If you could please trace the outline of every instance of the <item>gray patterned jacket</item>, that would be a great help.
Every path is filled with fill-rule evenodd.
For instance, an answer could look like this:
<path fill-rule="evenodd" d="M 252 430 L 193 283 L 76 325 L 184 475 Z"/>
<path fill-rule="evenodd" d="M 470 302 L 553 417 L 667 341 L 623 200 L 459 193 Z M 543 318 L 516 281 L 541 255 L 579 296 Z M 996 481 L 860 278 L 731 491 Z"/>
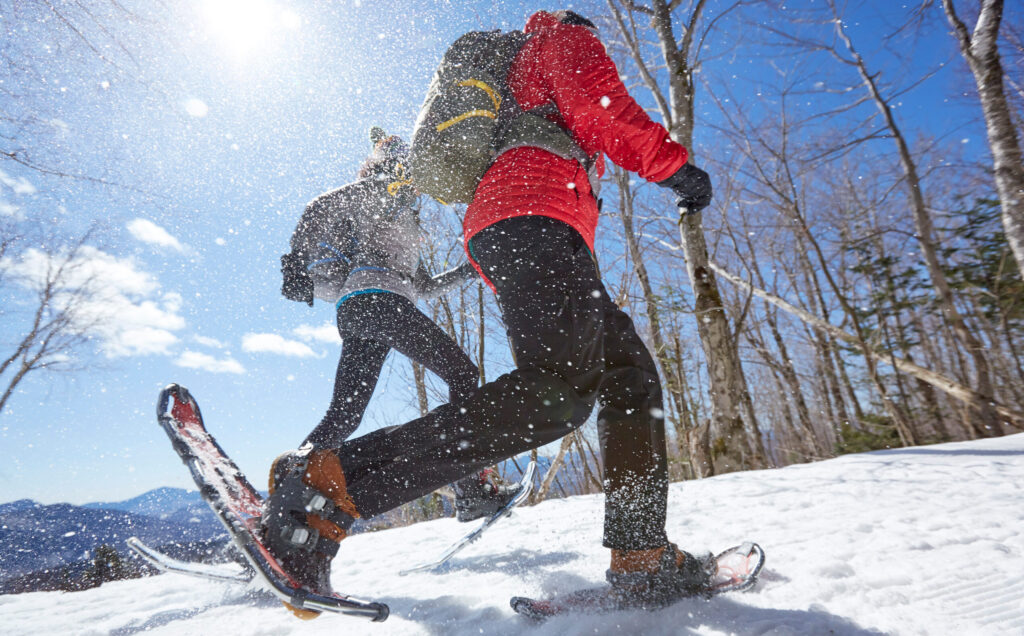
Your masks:
<path fill-rule="evenodd" d="M 389 194 L 388 181 L 375 176 L 361 179 L 319 196 L 308 204 L 291 238 L 291 251 L 303 255 L 314 284 L 314 296 L 334 304 L 352 295 L 377 290 L 399 293 L 414 302 L 419 298 L 435 298 L 476 277 L 476 272 L 469 263 L 434 277 L 427 273 L 419 259 L 420 230 L 413 191 L 406 185 Z"/>

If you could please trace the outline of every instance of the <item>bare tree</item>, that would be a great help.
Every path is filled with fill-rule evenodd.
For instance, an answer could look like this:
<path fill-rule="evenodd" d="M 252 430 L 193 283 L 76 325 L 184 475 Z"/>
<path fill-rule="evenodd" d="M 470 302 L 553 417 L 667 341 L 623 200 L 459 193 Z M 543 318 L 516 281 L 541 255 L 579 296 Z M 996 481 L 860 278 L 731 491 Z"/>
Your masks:
<path fill-rule="evenodd" d="M 833 11 L 836 33 L 845 46 L 852 59 L 847 59 L 835 52 L 836 57 L 856 69 L 883 119 L 886 128 L 897 146 L 900 163 L 904 171 L 910 198 L 911 208 L 919 244 L 929 276 L 940 301 L 940 306 L 956 336 L 971 356 L 975 365 L 977 393 L 995 400 L 990 368 L 983 345 L 968 326 L 957 308 L 951 287 L 944 272 L 938 251 L 938 240 L 931 213 L 925 201 L 923 181 L 907 140 L 895 116 L 891 103 L 883 94 L 876 77 L 869 71 L 866 61 L 856 49 L 844 26 L 834 2 L 830 2 Z M 984 402 L 972 403 L 989 434 L 1002 434 L 1001 427 L 995 411 Z M 1021 156 L 1018 147 L 1016 157 L 1021 177 L 1020 184 L 1024 187 L 1024 167 L 1019 165 Z M 1021 241 L 1024 241 L 1024 216 L 1020 220 Z"/>
<path fill-rule="evenodd" d="M 1024 276 L 1024 161 L 1004 83 L 1005 74 L 998 49 L 998 41 L 1004 6 L 1003 0 L 983 0 L 980 5 L 977 22 L 972 34 L 957 14 L 953 0 L 942 0 L 942 6 L 958 43 L 960 50 L 974 77 L 986 125 L 987 134 L 993 160 L 994 178 L 1002 209 L 1002 218 L 1007 238 L 1020 270 Z"/>
<path fill-rule="evenodd" d="M 0 343 L 5 352 L 0 360 L 0 377 L 2 389 L 0 396 L 0 414 L 2 414 L 15 390 L 29 375 L 39 372 L 66 372 L 82 370 L 87 365 L 81 356 L 106 317 L 96 310 L 96 300 L 102 297 L 101 287 L 91 272 L 84 254 L 95 231 L 91 230 L 74 240 L 62 242 L 52 235 L 35 246 L 29 244 L 24 235 L 5 235 L 0 248 L 0 287 L 16 287 L 29 292 L 25 301 L 17 301 L 3 309 L 4 322 L 9 327 L 14 327 L 19 335 L 10 341 Z"/>
<path fill-rule="evenodd" d="M 892 364 L 897 368 L 922 380 L 966 404 L 973 405 L 988 403 L 1007 424 L 1017 429 L 1024 430 L 1024 413 L 1013 406 L 990 402 L 988 398 L 977 391 L 941 374 L 895 356 L 891 352 L 868 347 L 864 352 L 883 364 Z M 863 347 L 863 339 L 847 332 L 804 310 L 797 307 L 777 296 L 755 287 L 742 278 L 730 273 L 712 262 L 710 266 L 723 278 L 750 291 L 760 298 L 796 316 L 818 330 L 825 332 L 847 343 Z"/>
<path fill-rule="evenodd" d="M 65 0 L 61 2 L 46 0 L 22 0 L 8 3 L 1 9 L 8 34 L 0 43 L 0 161 L 10 161 L 42 174 L 107 184 L 112 181 L 108 175 L 91 174 L 68 160 L 68 151 L 58 141 L 52 102 L 47 96 L 58 87 L 52 82 L 52 70 L 48 65 L 54 54 L 82 69 L 97 68 L 126 81 L 137 81 L 139 75 L 135 49 L 136 39 L 132 32 L 137 25 L 152 26 L 158 13 L 147 6 L 145 16 L 119 0 Z M 157 7 L 160 13 L 169 8 L 165 5 Z M 148 38 L 155 34 L 151 29 Z"/>
<path fill-rule="evenodd" d="M 777 313 L 767 307 L 761 321 L 770 334 L 776 349 L 771 352 L 761 333 L 761 325 L 749 319 L 744 326 L 743 333 L 764 363 L 771 371 L 780 388 L 778 393 L 786 404 L 786 410 L 796 412 L 795 422 L 783 421 L 780 426 L 790 434 L 786 450 L 789 454 L 803 459 L 825 457 L 831 455 L 825 438 L 816 434 L 811 418 L 809 409 L 793 358 L 789 352 L 790 347 L 783 335 Z M 740 245 L 751 260 L 746 269 L 760 287 L 767 287 L 761 268 L 755 260 L 757 252 L 749 231 L 740 238 L 730 225 L 727 230 L 734 245 Z M 733 219 L 742 227 L 747 227 L 745 213 L 741 210 L 739 219 Z"/>
<path fill-rule="evenodd" d="M 678 225 L 681 244 L 695 302 L 698 331 L 708 367 L 712 405 L 711 449 L 714 473 L 720 473 L 763 466 L 764 453 L 755 415 L 749 407 L 751 401 L 737 353 L 735 338 L 713 274 L 708 265 L 708 251 L 700 214 L 681 216 Z M 673 12 L 679 5 L 677 1 L 655 0 L 643 4 L 629 0 L 607 0 L 619 33 L 672 138 L 692 150 L 693 144 L 695 89 L 693 78 L 702 43 L 698 30 L 706 2 L 697 0 L 692 5 L 689 17 L 678 25 L 682 35 L 677 42 Z M 643 37 L 637 23 L 637 18 L 649 21 L 662 61 L 667 67 L 667 93 L 660 85 L 642 51 Z"/>
<path fill-rule="evenodd" d="M 690 426 L 689 409 L 682 385 L 686 380 L 677 373 L 677 368 L 672 359 L 672 352 L 666 343 L 661 316 L 661 300 L 655 291 L 642 246 L 635 227 L 635 194 L 629 182 L 629 175 L 625 170 L 613 169 L 613 179 L 618 191 L 618 210 L 623 224 L 623 234 L 631 263 L 643 296 L 651 346 L 665 385 L 666 405 L 673 415 L 665 419 L 672 421 L 678 440 L 681 444 L 695 431 Z M 690 461 L 700 475 L 710 474 L 713 463 L 710 453 L 694 455 L 690 452 Z M 687 451 L 684 444 L 682 450 Z M 703 448 L 699 445 L 696 450 Z"/>

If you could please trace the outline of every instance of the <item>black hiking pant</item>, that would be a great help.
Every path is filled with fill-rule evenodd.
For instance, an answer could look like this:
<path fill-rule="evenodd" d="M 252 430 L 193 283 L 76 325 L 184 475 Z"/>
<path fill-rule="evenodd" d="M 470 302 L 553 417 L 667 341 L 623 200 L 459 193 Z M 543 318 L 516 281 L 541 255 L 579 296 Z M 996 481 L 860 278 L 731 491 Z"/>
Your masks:
<path fill-rule="evenodd" d="M 459 403 L 440 406 L 421 419 L 345 442 L 338 450 L 354 503 L 364 517 L 376 515 L 498 461 L 554 441 L 583 424 L 599 398 L 598 422 L 606 496 L 604 546 L 621 549 L 649 549 L 666 545 L 665 517 L 668 486 L 661 390 L 655 364 L 628 316 L 612 302 L 598 276 L 595 264 L 581 236 L 569 226 L 550 218 L 529 216 L 504 220 L 478 233 L 469 245 L 474 258 L 494 285 L 518 368 L 477 389 Z"/>
<path fill-rule="evenodd" d="M 456 403 L 467 397 L 478 384 L 478 369 L 463 351 L 445 332 L 418 309 L 413 302 L 398 293 L 374 292 L 351 296 L 337 307 L 337 323 L 342 342 L 342 350 L 337 368 L 332 399 L 325 416 L 304 442 L 313 444 L 317 448 L 335 448 L 341 445 L 358 427 L 372 395 L 388 352 L 393 349 L 428 369 L 448 384 L 450 402 Z"/>

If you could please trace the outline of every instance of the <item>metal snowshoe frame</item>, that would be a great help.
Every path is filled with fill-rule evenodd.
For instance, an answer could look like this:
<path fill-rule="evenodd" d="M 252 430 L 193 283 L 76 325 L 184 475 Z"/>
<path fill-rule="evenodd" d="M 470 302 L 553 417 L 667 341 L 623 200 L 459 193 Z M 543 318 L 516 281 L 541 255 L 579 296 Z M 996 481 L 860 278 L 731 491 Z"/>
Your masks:
<path fill-rule="evenodd" d="M 138 538 L 133 536 L 126 540 L 127 546 L 136 554 L 148 563 L 161 571 L 180 574 L 217 581 L 236 583 L 250 583 L 255 575 L 250 568 L 237 572 L 227 572 L 213 565 L 179 560 L 147 545 Z"/>
<path fill-rule="evenodd" d="M 343 595 L 322 595 L 304 589 L 284 571 L 267 549 L 256 539 L 263 501 L 261 496 L 206 429 L 198 405 L 186 388 L 172 383 L 160 392 L 157 407 L 158 421 L 169 437 L 176 451 L 188 468 L 203 497 L 227 530 L 234 543 L 269 591 L 281 600 L 296 608 L 364 617 L 376 622 L 386 620 L 390 611 L 386 604 L 358 599 Z M 215 462 L 194 452 L 197 446 L 220 460 Z"/>
<path fill-rule="evenodd" d="M 398 573 L 403 576 L 418 571 L 432 570 L 441 566 L 463 549 L 476 540 L 490 527 L 499 520 L 511 514 L 514 508 L 527 499 L 533 490 L 533 483 L 537 468 L 537 461 L 531 461 L 526 470 L 520 482 L 520 490 L 506 505 L 486 519 L 481 525 L 451 545 L 438 559 L 403 570 Z"/>

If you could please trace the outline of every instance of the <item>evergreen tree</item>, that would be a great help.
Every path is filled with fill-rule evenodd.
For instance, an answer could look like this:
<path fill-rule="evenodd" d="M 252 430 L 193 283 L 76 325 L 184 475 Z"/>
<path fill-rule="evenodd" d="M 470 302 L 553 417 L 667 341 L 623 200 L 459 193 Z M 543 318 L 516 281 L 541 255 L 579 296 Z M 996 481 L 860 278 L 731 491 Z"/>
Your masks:
<path fill-rule="evenodd" d="M 1001 221 L 999 200 L 990 198 L 978 198 L 970 208 L 959 210 L 953 214 L 951 226 L 945 230 L 954 239 L 953 243 L 945 248 L 945 261 L 949 263 L 947 274 L 953 287 L 962 290 L 972 291 L 981 313 L 992 322 L 998 324 L 1004 320 L 1012 327 L 1020 327 L 1024 319 L 1024 283 L 1014 261 Z"/>
<path fill-rule="evenodd" d="M 125 568 L 120 556 L 114 548 L 106 543 L 96 548 L 95 554 L 93 560 L 93 567 L 88 574 L 95 580 L 97 585 L 110 581 L 125 579 Z"/>

